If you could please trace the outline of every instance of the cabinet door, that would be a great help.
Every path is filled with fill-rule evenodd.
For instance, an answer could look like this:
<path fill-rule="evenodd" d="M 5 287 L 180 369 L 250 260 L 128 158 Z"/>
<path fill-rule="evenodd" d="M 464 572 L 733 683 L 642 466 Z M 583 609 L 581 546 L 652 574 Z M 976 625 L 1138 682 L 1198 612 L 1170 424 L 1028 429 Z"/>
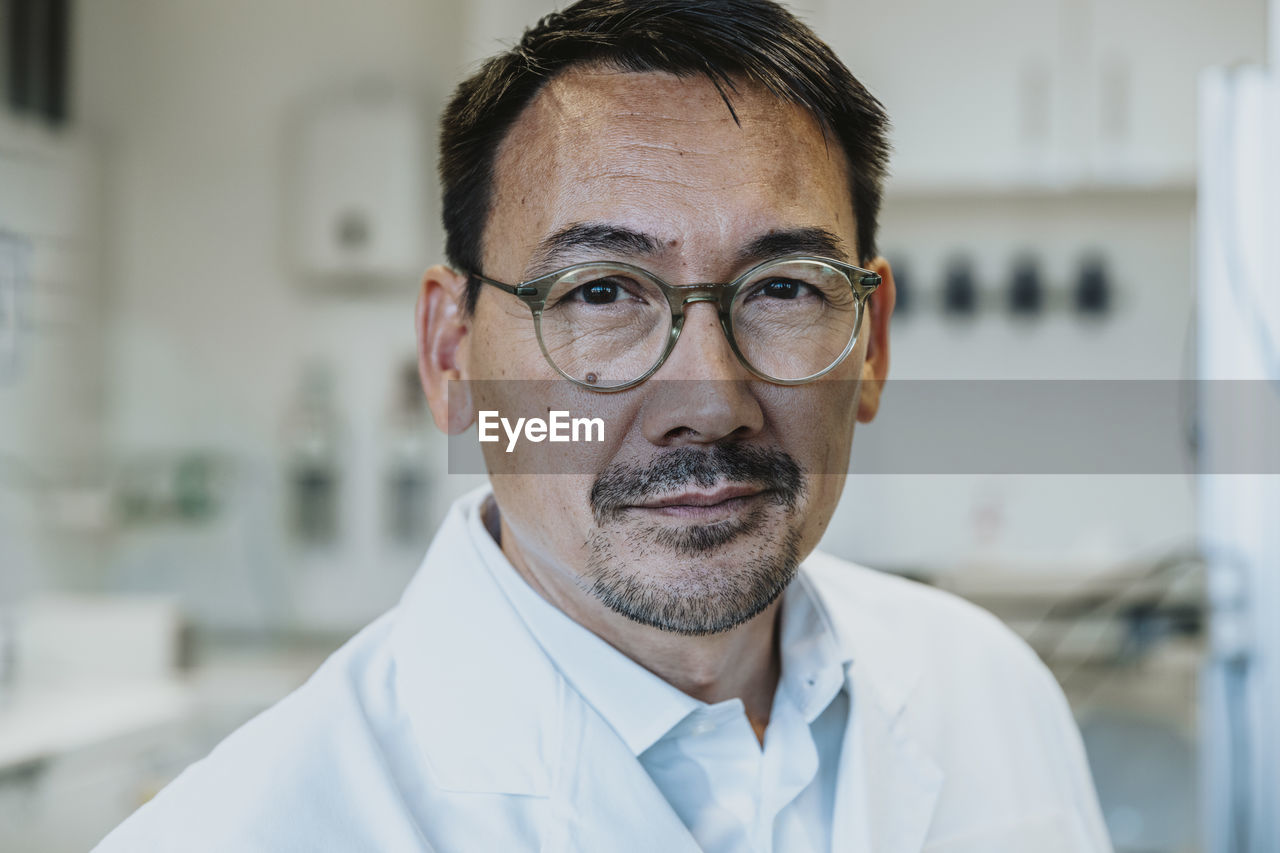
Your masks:
<path fill-rule="evenodd" d="M 892 163 L 895 186 L 972 185 L 1052 178 L 1062 168 L 1064 87 L 1060 72 L 1067 34 L 1062 0 L 914 0 L 898 3 L 828 0 L 807 16 L 814 29 L 835 48 L 847 66 L 884 104 L 893 123 L 894 156 Z"/>
<path fill-rule="evenodd" d="M 1082 102 L 1089 143 L 1086 155 L 1091 173 L 1101 181 L 1114 177 L 1160 181 L 1194 181 L 1197 143 L 1197 78 L 1201 70 L 1211 66 L 1261 62 L 1265 54 L 1266 0 L 1071 0 L 1085 4 L 1089 29 L 1088 87 Z"/>

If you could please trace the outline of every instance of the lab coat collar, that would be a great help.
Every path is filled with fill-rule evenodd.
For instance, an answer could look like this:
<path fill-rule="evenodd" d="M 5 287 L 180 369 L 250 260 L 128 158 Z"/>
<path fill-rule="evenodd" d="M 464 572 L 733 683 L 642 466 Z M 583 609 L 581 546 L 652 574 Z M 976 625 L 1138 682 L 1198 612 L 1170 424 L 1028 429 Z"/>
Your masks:
<path fill-rule="evenodd" d="M 480 560 L 466 529 L 468 513 L 475 513 L 489 492 L 486 486 L 454 504 L 399 606 L 391 636 L 399 698 L 434 780 L 444 790 L 548 797 L 564 756 L 567 705 L 584 704 L 535 641 Z M 920 672 L 921 652 L 917 639 L 893 631 L 875 611 L 874 600 L 862 601 L 856 577 L 844 564 L 816 553 L 806 562 L 838 643 L 854 663 L 846 666 L 847 685 L 855 704 L 842 753 L 838 802 L 862 794 L 872 846 L 879 853 L 918 852 L 927 832 L 942 784 L 942 772 L 912 736 L 903 713 Z M 675 832 L 682 827 L 668 808 L 670 820 L 636 806 L 644 799 L 652 806 L 664 801 L 637 761 L 633 767 L 614 769 L 631 784 L 574 786 L 576 802 L 563 803 L 564 815 L 575 815 L 591 801 L 590 814 L 610 800 L 610 819 L 617 832 L 651 833 L 659 823 Z M 838 849 L 861 832 L 850 824 L 857 809 L 838 809 L 832 844 Z M 630 751 L 617 736 L 611 755 L 625 759 Z M 604 761 L 605 755 L 581 755 L 576 762 Z M 854 780 L 861 780 L 863 792 L 846 790 Z"/>
<path fill-rule="evenodd" d="M 479 560 L 467 534 L 467 513 L 476 512 L 487 488 L 468 495 L 454 503 L 399 604 L 391 637 L 398 693 L 426 762 L 440 787 L 446 790 L 548 796 L 561 738 L 562 681 Z"/>

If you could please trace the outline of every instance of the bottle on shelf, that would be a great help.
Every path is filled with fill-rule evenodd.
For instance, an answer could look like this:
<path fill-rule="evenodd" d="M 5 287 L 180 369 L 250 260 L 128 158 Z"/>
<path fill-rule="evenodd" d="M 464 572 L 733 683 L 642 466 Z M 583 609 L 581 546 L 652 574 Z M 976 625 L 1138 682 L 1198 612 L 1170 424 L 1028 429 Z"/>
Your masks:
<path fill-rule="evenodd" d="M 412 547 L 424 545 L 428 538 L 433 484 L 431 444 L 434 429 L 419 378 L 416 362 L 411 360 L 403 365 L 399 372 L 386 422 L 386 459 L 384 467 L 384 511 L 387 537 L 397 545 Z"/>
<path fill-rule="evenodd" d="M 286 431 L 286 485 L 288 496 L 290 533 L 299 542 L 309 545 L 323 545 L 332 542 L 338 534 L 341 477 L 340 452 L 341 418 L 334 403 L 333 376 L 328 365 L 317 362 L 306 366 L 301 379 L 297 399 L 287 418 Z"/>

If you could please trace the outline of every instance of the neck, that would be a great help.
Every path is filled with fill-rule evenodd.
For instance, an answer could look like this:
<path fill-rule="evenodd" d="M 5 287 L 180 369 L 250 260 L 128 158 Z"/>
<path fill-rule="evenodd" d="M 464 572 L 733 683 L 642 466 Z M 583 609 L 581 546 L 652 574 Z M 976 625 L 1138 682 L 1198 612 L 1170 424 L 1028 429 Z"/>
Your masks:
<path fill-rule="evenodd" d="M 780 655 L 777 638 L 781 596 L 754 618 L 728 631 L 706 636 L 686 636 L 644 625 L 613 611 L 563 573 L 544 570 L 527 560 L 517 544 L 515 536 L 490 502 L 487 526 L 518 573 L 538 594 L 631 659 L 691 697 L 711 704 L 735 697 L 742 699 L 749 721 L 762 743 L 780 673 Z"/>

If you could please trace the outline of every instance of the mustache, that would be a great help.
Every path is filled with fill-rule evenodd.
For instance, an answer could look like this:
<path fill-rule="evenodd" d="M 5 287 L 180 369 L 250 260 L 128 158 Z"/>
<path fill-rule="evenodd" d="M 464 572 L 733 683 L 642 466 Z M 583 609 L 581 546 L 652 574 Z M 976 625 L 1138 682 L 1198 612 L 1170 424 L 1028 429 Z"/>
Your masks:
<path fill-rule="evenodd" d="M 597 524 L 601 525 L 616 518 L 628 507 L 691 485 L 708 489 L 722 482 L 758 485 L 767 491 L 771 502 L 793 511 L 804 490 L 804 471 L 792 456 L 780 450 L 736 444 L 721 444 L 706 450 L 684 447 L 662 452 L 644 463 L 628 462 L 611 464 L 596 478 L 589 495 L 589 502 Z"/>

